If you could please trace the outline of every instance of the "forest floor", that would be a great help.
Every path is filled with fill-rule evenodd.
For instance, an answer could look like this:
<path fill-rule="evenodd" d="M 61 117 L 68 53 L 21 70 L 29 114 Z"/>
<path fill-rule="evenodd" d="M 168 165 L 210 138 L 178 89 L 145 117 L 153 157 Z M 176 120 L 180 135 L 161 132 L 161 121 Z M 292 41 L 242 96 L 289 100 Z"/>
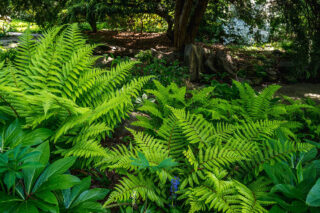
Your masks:
<path fill-rule="evenodd" d="M 102 30 L 96 33 L 92 33 L 88 32 L 86 33 L 90 41 L 101 44 L 105 47 L 110 47 L 105 49 L 105 54 L 112 54 L 116 56 L 127 56 L 132 57 L 136 54 L 141 50 L 148 50 L 152 48 L 159 51 L 171 51 L 175 50 L 171 46 L 170 41 L 165 34 L 161 33 L 144 33 L 124 32 L 114 31 Z"/>
<path fill-rule="evenodd" d="M 167 52 L 173 52 L 174 50 L 171 46 L 170 41 L 164 33 L 145 33 L 123 32 L 102 30 L 97 33 L 86 33 L 90 41 L 90 42 L 102 44 L 101 55 L 106 54 L 111 54 L 115 56 L 127 56 L 132 57 L 140 51 L 143 50 L 155 49 L 156 51 Z M 268 69 L 272 71 L 276 69 L 276 65 L 278 62 L 278 55 L 274 53 L 273 49 L 256 48 L 254 49 L 236 49 L 223 47 L 223 45 L 208 45 L 201 43 L 197 44 L 210 48 L 226 48 L 237 61 L 237 68 L 238 72 L 247 72 L 242 74 L 245 76 L 249 71 L 258 76 L 268 75 Z M 284 84 L 278 78 L 273 82 L 267 82 L 267 84 L 278 82 L 282 87 L 278 94 L 284 95 L 295 98 L 310 98 L 320 103 L 320 84 L 302 83 Z M 0 45 L 3 48 L 13 48 L 17 46 L 18 42 L 18 37 L 22 33 L 10 33 L 8 36 L 0 38 Z M 37 38 L 41 34 L 34 34 Z"/>

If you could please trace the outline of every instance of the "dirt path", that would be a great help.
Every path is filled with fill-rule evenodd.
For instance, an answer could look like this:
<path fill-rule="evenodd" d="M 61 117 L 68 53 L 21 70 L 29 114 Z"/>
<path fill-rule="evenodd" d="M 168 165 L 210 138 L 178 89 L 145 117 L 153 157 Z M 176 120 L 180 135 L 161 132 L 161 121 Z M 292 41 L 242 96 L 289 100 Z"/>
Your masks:
<path fill-rule="evenodd" d="M 148 50 L 152 48 L 161 51 L 172 51 L 172 49 L 170 41 L 164 33 L 145 33 L 123 32 L 103 30 L 96 33 L 92 33 L 88 32 L 86 33 L 89 39 L 97 43 L 104 44 L 105 48 L 99 54 L 111 53 L 117 56 L 128 56 L 132 57 L 141 50 Z"/>
<path fill-rule="evenodd" d="M 318 103 L 320 103 L 320 84 L 302 83 L 298 83 L 294 84 L 286 85 L 281 85 L 282 87 L 278 92 L 278 94 L 284 95 L 297 99 L 306 98 L 310 98 Z"/>
<path fill-rule="evenodd" d="M 6 49 L 9 48 L 13 48 L 17 47 L 19 40 L 19 36 L 23 35 L 21 34 L 23 33 L 15 32 L 8 32 L 6 36 L 2 37 L 0 37 L 0 46 L 1 46 Z M 33 37 L 37 38 L 41 36 L 41 34 L 32 34 Z"/>

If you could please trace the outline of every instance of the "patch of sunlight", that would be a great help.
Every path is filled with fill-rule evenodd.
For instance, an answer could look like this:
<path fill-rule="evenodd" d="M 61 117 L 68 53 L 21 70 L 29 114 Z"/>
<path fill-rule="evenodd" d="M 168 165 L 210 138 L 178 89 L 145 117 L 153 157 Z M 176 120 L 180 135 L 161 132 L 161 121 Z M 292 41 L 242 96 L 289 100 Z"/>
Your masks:
<path fill-rule="evenodd" d="M 306 93 L 305 92 L 304 97 L 315 99 L 319 99 L 320 101 L 320 94 L 310 93 Z"/>

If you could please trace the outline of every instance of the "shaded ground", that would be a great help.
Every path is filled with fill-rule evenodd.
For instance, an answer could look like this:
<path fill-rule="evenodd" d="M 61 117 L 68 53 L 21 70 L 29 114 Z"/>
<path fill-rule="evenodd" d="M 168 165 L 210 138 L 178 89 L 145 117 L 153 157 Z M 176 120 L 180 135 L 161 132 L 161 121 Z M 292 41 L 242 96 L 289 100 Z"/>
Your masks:
<path fill-rule="evenodd" d="M 297 83 L 295 84 L 285 85 L 281 85 L 282 87 L 278 92 L 278 94 L 280 94 L 288 96 L 294 98 L 309 98 L 317 102 L 318 103 L 320 103 L 320 84 L 302 83 Z"/>
<path fill-rule="evenodd" d="M 19 36 L 23 35 L 21 34 L 23 33 L 15 32 L 8 32 L 6 36 L 0 37 L 0 46 L 1 46 L 6 49 L 9 48 L 13 48 L 17 47 L 19 40 Z M 36 37 L 36 38 L 41 36 L 41 34 L 32 34 L 32 36 Z"/>
<path fill-rule="evenodd" d="M 112 54 L 118 56 L 133 56 L 141 50 L 147 50 L 152 48 L 161 51 L 172 51 L 173 49 L 171 45 L 170 41 L 165 34 L 161 33 L 143 33 L 123 32 L 102 30 L 96 33 L 87 33 L 89 39 L 94 42 L 104 44 L 100 49 L 100 53 L 107 54 L 105 53 Z"/>

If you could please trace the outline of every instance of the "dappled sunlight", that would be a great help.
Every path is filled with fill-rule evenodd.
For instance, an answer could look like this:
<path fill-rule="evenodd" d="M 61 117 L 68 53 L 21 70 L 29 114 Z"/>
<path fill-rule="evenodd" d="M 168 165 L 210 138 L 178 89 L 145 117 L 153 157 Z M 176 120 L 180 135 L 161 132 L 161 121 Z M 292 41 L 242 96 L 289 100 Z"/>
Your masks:
<path fill-rule="evenodd" d="M 320 100 L 320 91 L 318 94 L 312 93 L 308 93 L 304 94 L 304 97 L 315 99 L 316 99 Z"/>

